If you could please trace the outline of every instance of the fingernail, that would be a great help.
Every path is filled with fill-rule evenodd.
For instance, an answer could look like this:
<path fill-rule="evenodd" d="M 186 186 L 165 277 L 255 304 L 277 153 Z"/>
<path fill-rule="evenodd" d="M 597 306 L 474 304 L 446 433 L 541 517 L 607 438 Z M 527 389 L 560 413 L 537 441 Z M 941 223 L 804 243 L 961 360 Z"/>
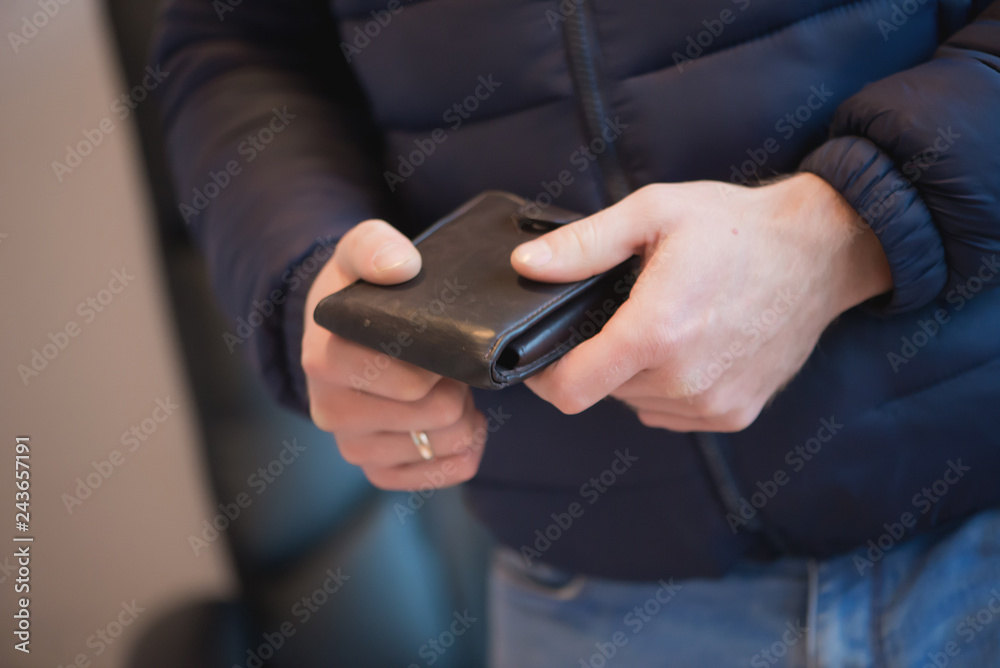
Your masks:
<path fill-rule="evenodd" d="M 515 251 L 515 256 L 516 260 L 528 266 L 539 267 L 546 265 L 552 258 L 552 251 L 549 245 L 545 241 L 537 240 L 519 246 Z"/>
<path fill-rule="evenodd" d="M 413 247 L 397 242 L 392 242 L 383 246 L 377 251 L 372 260 L 376 271 L 384 272 L 402 265 L 414 258 L 416 253 Z"/>

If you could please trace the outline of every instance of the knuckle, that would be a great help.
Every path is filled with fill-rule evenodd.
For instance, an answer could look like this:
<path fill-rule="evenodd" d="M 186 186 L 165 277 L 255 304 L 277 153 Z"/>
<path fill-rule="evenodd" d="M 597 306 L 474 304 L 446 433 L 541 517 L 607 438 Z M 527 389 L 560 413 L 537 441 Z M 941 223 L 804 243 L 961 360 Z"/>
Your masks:
<path fill-rule="evenodd" d="M 362 466 L 369 459 L 365 455 L 365 449 L 353 440 L 337 440 L 338 447 L 342 457 L 347 463 L 356 466 Z"/>
<path fill-rule="evenodd" d="M 463 461 L 475 458 L 477 461 L 482 455 L 486 440 L 486 432 L 485 428 L 476 427 L 469 429 L 467 433 L 460 439 L 456 439 L 451 450 L 450 455 L 460 456 Z"/>
<path fill-rule="evenodd" d="M 651 183 L 643 186 L 632 193 L 631 198 L 635 200 L 637 203 L 644 204 L 659 198 L 662 189 L 662 185 L 657 183 Z"/>
<path fill-rule="evenodd" d="M 385 244 L 391 241 L 404 241 L 406 238 L 391 225 L 385 221 L 377 219 L 373 219 L 362 222 L 364 227 L 358 237 L 358 252 L 368 256 L 374 255 L 377 250 Z"/>
<path fill-rule="evenodd" d="M 390 233 L 393 229 L 386 222 L 379 219 L 367 219 L 357 224 L 355 227 L 348 231 L 348 235 L 354 234 L 353 239 L 354 243 L 360 244 L 369 242 L 372 238 Z"/>
<path fill-rule="evenodd" d="M 340 242 L 335 246 L 334 253 L 334 259 L 342 262 L 345 257 L 350 257 L 355 253 L 359 243 L 359 240 L 365 237 L 372 221 L 363 221 L 348 230 L 341 238 Z"/>
<path fill-rule="evenodd" d="M 355 266 L 359 261 L 363 261 L 366 256 L 374 253 L 375 249 L 394 229 L 384 221 L 376 219 L 369 219 L 359 223 L 345 233 L 335 250 L 334 257 L 337 261 L 346 266 Z"/>
<path fill-rule="evenodd" d="M 377 488 L 384 490 L 391 491 L 399 489 L 398 481 L 390 470 L 372 467 L 362 467 L 363 472 L 371 484 Z"/>
<path fill-rule="evenodd" d="M 731 407 L 720 397 L 718 393 L 711 390 L 698 394 L 692 397 L 692 407 L 697 418 L 702 419 L 714 419 L 718 418 L 727 419 L 731 412 Z"/>
<path fill-rule="evenodd" d="M 704 393 L 711 389 L 714 384 L 714 380 L 699 368 L 695 366 L 687 366 L 678 370 L 664 388 L 668 398 L 685 400 L 690 405 L 694 404 Z"/>
<path fill-rule="evenodd" d="M 304 346 L 300 358 L 300 362 L 304 372 L 307 377 L 320 377 L 325 370 L 325 360 L 321 350 L 317 349 L 317 346 Z"/>
<path fill-rule="evenodd" d="M 649 428 L 658 428 L 662 426 L 660 417 L 657 413 L 649 411 L 637 411 L 637 418 L 642 425 Z"/>
<path fill-rule="evenodd" d="M 631 197 L 635 206 L 641 211 L 654 210 L 663 205 L 671 190 L 670 184 L 654 183 L 644 186 L 633 193 Z"/>
<path fill-rule="evenodd" d="M 445 456 L 463 455 L 475 446 L 475 441 L 471 433 L 471 430 L 463 428 L 456 434 L 441 446 L 439 453 Z"/>
<path fill-rule="evenodd" d="M 461 420 L 464 412 L 464 402 L 460 400 L 451 399 L 443 403 L 440 412 L 440 418 L 445 425 L 448 426 L 455 424 Z"/>
<path fill-rule="evenodd" d="M 693 418 L 698 419 L 702 418 L 706 415 L 705 398 L 704 393 L 699 392 L 690 394 L 684 398 L 685 404 L 684 409 L 686 414 Z"/>
<path fill-rule="evenodd" d="M 562 386 L 556 390 L 552 398 L 551 403 L 564 414 L 571 415 L 577 414 L 584 410 L 586 406 L 579 393 L 571 386 Z"/>
<path fill-rule="evenodd" d="M 684 332 L 676 327 L 661 309 L 655 309 L 648 318 L 646 326 L 623 329 L 623 334 L 626 338 L 626 350 L 630 351 L 642 368 L 667 365 L 677 358 L 677 352 L 683 345 L 686 336 Z"/>
<path fill-rule="evenodd" d="M 478 470 L 481 459 L 482 448 L 474 452 L 473 456 L 459 458 L 456 465 L 455 482 L 464 482 L 469 480 L 475 476 Z"/>
<path fill-rule="evenodd" d="M 311 401 L 309 409 L 310 413 L 310 417 L 313 422 L 321 431 L 333 433 L 337 427 L 336 420 L 315 401 Z"/>
<path fill-rule="evenodd" d="M 756 419 L 760 413 L 760 409 L 753 407 L 744 407 L 732 411 L 726 414 L 721 420 L 719 431 L 730 432 L 739 432 L 749 427 Z"/>
<path fill-rule="evenodd" d="M 704 390 L 699 387 L 700 376 L 692 372 L 682 371 L 671 375 L 664 374 L 659 388 L 666 399 L 677 401 L 684 401 L 689 407 Z"/>
<path fill-rule="evenodd" d="M 481 458 L 489 436 L 488 429 L 485 418 L 470 428 L 468 437 L 464 447 L 471 452 L 470 457 L 477 460 Z"/>
<path fill-rule="evenodd" d="M 637 370 L 659 368 L 668 365 L 672 357 L 670 350 L 670 342 L 655 332 L 647 331 L 634 337 L 623 349 L 622 361 L 627 362 Z"/>
<path fill-rule="evenodd" d="M 570 241 L 576 245 L 579 252 L 585 256 L 595 251 L 598 247 L 598 232 L 597 227 L 589 217 L 566 227 Z"/>
<path fill-rule="evenodd" d="M 407 402 L 415 402 L 425 398 L 434 387 L 434 379 L 430 378 L 425 378 L 416 374 L 405 374 L 394 389 L 394 398 L 400 401 Z"/>
<path fill-rule="evenodd" d="M 442 428 L 454 425 L 462 419 L 465 411 L 465 401 L 464 394 L 457 394 L 447 389 L 442 389 L 442 391 L 436 392 L 433 398 L 433 403 L 431 411 L 432 418 L 436 428 Z"/>
<path fill-rule="evenodd" d="M 302 351 L 299 360 L 306 377 L 317 380 L 335 381 L 342 378 L 345 374 L 342 366 L 337 362 L 343 358 L 345 351 L 342 346 L 343 340 L 326 330 L 317 327 L 304 338 Z"/>

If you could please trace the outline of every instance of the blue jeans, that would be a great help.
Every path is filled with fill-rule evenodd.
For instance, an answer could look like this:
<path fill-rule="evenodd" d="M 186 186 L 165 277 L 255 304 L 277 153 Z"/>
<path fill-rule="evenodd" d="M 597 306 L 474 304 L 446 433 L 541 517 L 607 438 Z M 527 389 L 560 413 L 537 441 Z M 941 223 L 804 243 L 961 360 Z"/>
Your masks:
<path fill-rule="evenodd" d="M 626 667 L 769 668 L 773 666 L 813 668 L 877 667 L 894 668 L 1000 668 L 1000 511 L 985 511 L 954 527 L 888 545 L 881 555 L 867 546 L 826 561 L 789 558 L 770 563 L 745 562 L 724 578 L 626 582 L 575 575 L 537 562 L 528 565 L 518 552 L 504 548 L 497 552 L 491 577 L 491 665 L 495 668 L 579 668 Z"/>

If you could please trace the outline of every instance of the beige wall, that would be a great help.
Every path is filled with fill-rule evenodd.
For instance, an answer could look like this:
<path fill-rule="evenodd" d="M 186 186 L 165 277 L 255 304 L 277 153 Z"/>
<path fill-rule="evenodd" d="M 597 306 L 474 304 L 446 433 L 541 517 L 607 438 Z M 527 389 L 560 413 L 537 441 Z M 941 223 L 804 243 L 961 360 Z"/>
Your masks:
<path fill-rule="evenodd" d="M 4 0 L 0 5 L 0 283 L 0 580 L 0 666 L 54 666 L 71 664 L 80 652 L 100 666 L 120 666 L 129 646 L 160 613 L 188 597 L 224 594 L 231 587 L 223 552 L 215 549 L 195 558 L 185 539 L 209 513 L 190 396 L 179 372 L 178 351 L 168 320 L 133 128 L 110 109 L 113 99 L 125 91 L 109 47 L 109 34 L 95 0 L 69 0 L 41 29 L 15 52 L 7 34 L 22 29 L 22 18 L 40 11 L 36 0 Z M 31 436 L 31 594 L 31 655 L 14 652 L 10 616 L 15 610 L 14 577 L 2 569 L 14 562 L 14 442 L 17 435 Z M 65 160 L 65 144 L 75 144 L 107 117 L 114 128 L 82 163 L 59 182 L 50 163 Z M 80 330 L 39 375 L 23 383 L 17 365 L 30 366 L 33 348 L 39 350 L 72 320 Z M 121 452 L 120 466 L 70 514 L 62 499 L 116 449 Z M 133 602 L 145 609 L 100 658 L 86 639 L 115 620 L 124 604 Z M 121 433 L 153 415 L 157 399 L 168 399 L 180 406 L 133 452 L 120 442 Z M 118 294 L 101 291 L 121 268 L 134 277 Z M 112 298 L 100 313 L 78 306 L 88 298 Z"/>

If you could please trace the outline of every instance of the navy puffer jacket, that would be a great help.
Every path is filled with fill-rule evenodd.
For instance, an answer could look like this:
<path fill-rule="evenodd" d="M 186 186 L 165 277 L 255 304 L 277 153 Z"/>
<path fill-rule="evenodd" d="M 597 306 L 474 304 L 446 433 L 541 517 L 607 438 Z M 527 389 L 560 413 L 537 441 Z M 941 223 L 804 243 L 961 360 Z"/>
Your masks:
<path fill-rule="evenodd" d="M 847 312 L 830 327 L 802 371 L 748 430 L 728 436 L 679 434 L 644 427 L 620 404 L 610 399 L 577 416 L 565 416 L 521 387 L 475 396 L 494 425 L 479 474 L 466 488 L 470 505 L 501 541 L 534 557 L 573 570 L 625 579 L 719 575 L 743 558 L 789 553 L 824 556 L 868 543 L 884 545 L 1000 503 L 1000 265 L 1000 4 L 962 0 L 520 0 L 331 0 L 168 0 L 155 59 L 167 74 L 161 90 L 182 211 L 205 251 L 220 299 L 237 325 L 223 344 L 246 350 L 280 400 L 301 410 L 306 404 L 299 355 L 303 301 L 319 258 L 351 225 L 383 216 L 411 235 L 482 189 L 502 189 L 585 213 L 598 210 L 644 184 L 707 179 L 748 183 L 799 170 L 815 172 L 839 190 L 875 230 L 890 261 L 895 288 L 886 300 Z"/>

